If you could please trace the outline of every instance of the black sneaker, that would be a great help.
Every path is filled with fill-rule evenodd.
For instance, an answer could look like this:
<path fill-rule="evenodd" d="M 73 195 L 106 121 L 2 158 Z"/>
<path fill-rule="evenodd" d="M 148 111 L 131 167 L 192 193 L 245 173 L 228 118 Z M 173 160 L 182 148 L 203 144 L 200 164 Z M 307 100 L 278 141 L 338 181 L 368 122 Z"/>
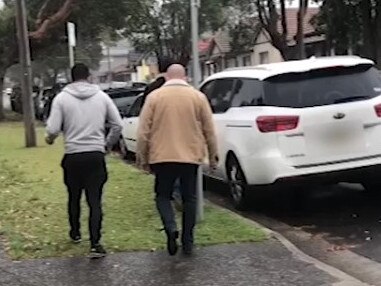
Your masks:
<path fill-rule="evenodd" d="M 77 244 L 81 242 L 82 241 L 81 236 L 78 232 L 73 232 L 71 230 L 69 235 L 73 243 Z"/>
<path fill-rule="evenodd" d="M 106 256 L 107 252 L 105 250 L 102 245 L 98 244 L 97 245 L 93 245 L 91 248 L 89 258 L 92 259 L 102 258 Z"/>
<path fill-rule="evenodd" d="M 193 245 L 191 244 L 184 244 L 182 247 L 183 254 L 187 256 L 191 256 L 193 253 Z"/>
<path fill-rule="evenodd" d="M 173 231 L 175 232 L 167 232 L 167 248 L 169 255 L 173 256 L 176 255 L 177 251 L 178 251 L 178 247 L 177 240 L 179 236 L 179 232 L 177 231 Z"/>

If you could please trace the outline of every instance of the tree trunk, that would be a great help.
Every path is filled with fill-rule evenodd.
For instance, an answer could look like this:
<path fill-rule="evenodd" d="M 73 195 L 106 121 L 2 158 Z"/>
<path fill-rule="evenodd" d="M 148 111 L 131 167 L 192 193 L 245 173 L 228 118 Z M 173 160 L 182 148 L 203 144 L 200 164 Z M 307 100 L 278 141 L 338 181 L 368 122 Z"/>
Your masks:
<path fill-rule="evenodd" d="M 373 43 L 372 38 L 374 37 L 373 30 L 372 15 L 372 11 L 371 4 L 369 0 L 362 0 L 360 3 L 361 7 L 361 11 L 363 23 L 362 27 L 363 31 L 363 52 L 364 56 L 371 59 L 375 59 L 374 47 L 372 41 Z"/>
<path fill-rule="evenodd" d="M 304 40 L 304 29 L 305 31 L 304 25 L 304 21 L 307 9 L 308 1 L 302 0 L 300 0 L 299 3 L 300 6 L 298 11 L 297 18 L 297 27 L 298 25 L 296 39 L 297 44 L 298 56 L 299 59 L 304 59 L 306 58 L 306 54 Z"/>
<path fill-rule="evenodd" d="M 375 62 L 376 61 L 378 67 L 381 68 L 381 2 L 379 1 L 377 1 L 376 12 L 375 27 L 377 32 L 375 40 L 376 54 Z"/>
<path fill-rule="evenodd" d="M 4 102 L 3 90 L 4 88 L 4 82 L 5 72 L 0 71 L 0 121 L 3 121 L 5 119 Z"/>

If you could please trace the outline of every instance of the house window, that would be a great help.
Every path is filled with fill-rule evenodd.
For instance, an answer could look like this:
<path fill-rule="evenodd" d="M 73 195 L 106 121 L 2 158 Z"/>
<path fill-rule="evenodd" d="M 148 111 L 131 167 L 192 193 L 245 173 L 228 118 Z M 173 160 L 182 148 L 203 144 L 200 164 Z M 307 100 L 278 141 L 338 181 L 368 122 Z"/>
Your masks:
<path fill-rule="evenodd" d="M 251 57 L 249 54 L 248 56 L 244 56 L 243 59 L 243 66 L 250 66 L 252 65 L 251 61 Z"/>
<path fill-rule="evenodd" d="M 269 63 L 269 52 L 262 52 L 259 54 L 260 60 L 260 64 L 265 64 Z"/>

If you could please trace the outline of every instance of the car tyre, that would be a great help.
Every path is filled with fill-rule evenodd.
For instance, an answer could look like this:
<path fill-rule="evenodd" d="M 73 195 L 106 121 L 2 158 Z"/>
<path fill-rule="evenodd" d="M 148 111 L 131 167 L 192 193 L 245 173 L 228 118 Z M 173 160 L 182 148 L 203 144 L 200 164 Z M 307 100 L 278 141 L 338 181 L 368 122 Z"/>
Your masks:
<path fill-rule="evenodd" d="M 235 209 L 240 210 L 247 210 L 249 206 L 250 201 L 249 199 L 247 181 L 240 165 L 237 158 L 233 155 L 228 158 L 227 165 L 227 175 L 229 182 L 229 189 L 230 193 Z"/>
<path fill-rule="evenodd" d="M 364 187 L 366 194 L 373 196 L 380 196 L 381 194 L 381 182 L 376 180 L 369 180 L 362 183 L 363 188 Z"/>
<path fill-rule="evenodd" d="M 129 151 L 127 147 L 123 138 L 124 137 L 120 137 L 118 145 L 118 150 L 119 148 L 120 155 L 123 160 L 133 160 L 134 158 L 134 157 L 133 153 Z"/>

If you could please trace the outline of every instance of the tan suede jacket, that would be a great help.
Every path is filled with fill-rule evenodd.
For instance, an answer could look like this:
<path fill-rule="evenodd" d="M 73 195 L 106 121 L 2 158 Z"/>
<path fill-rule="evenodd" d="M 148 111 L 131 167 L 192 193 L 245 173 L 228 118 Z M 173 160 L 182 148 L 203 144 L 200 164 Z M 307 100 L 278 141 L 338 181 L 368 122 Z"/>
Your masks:
<path fill-rule="evenodd" d="M 216 164 L 218 159 L 216 134 L 212 116 L 212 112 L 208 102 L 206 96 L 186 83 L 185 81 L 179 80 L 170 80 L 162 87 L 152 92 L 148 97 L 141 113 L 138 131 L 137 154 L 138 164 L 143 165 L 162 163 L 179 163 L 202 164 L 207 157 L 206 149 L 208 151 L 209 163 Z"/>

